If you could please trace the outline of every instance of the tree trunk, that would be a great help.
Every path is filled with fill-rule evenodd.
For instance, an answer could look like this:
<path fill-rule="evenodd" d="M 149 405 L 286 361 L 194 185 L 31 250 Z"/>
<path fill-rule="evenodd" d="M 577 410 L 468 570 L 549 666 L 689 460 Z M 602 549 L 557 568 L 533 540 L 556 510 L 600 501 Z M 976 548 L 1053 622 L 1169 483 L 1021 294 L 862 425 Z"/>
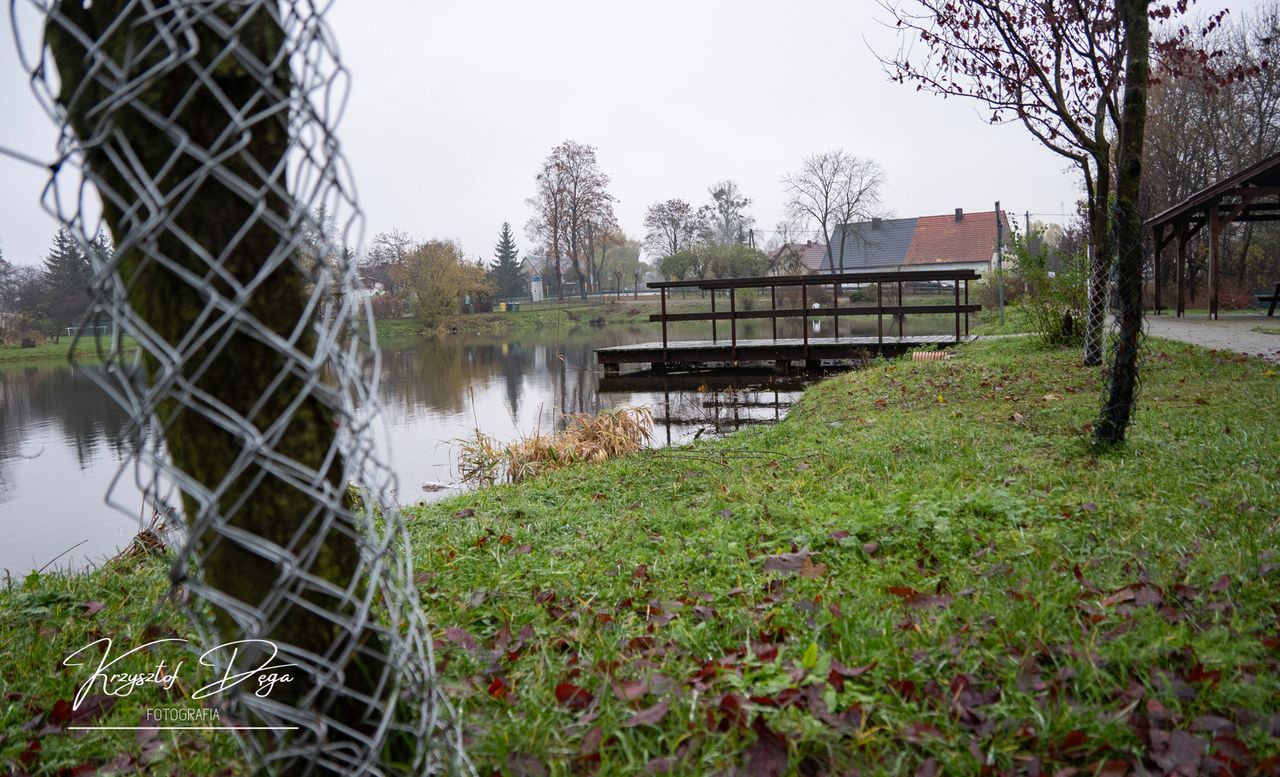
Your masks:
<path fill-rule="evenodd" d="M 118 274 L 132 309 L 166 347 L 180 351 L 195 328 L 209 338 L 175 368 L 197 399 L 168 397 L 153 412 L 173 464 L 220 498 L 213 506 L 240 535 L 221 534 L 197 546 L 203 582 L 253 612 L 267 610 L 284 570 L 271 551 L 308 546 L 325 519 L 346 531 L 330 529 L 314 557 L 295 559 L 301 572 L 340 588 L 359 590 L 360 550 L 350 539 L 355 530 L 350 514 L 316 502 L 307 490 L 327 486 L 342 493 L 334 414 L 288 357 L 258 337 L 207 314 L 213 296 L 237 301 L 256 322 L 310 355 L 317 346 L 308 319 L 308 279 L 295 259 L 258 281 L 266 259 L 281 252 L 293 205 L 282 195 L 289 142 L 288 110 L 263 115 L 263 100 L 283 100 L 292 90 L 285 35 L 271 5 L 220 6 L 197 21 L 178 21 L 181 5 L 152 11 L 124 0 L 97 0 L 87 8 L 80 1 L 59 3 L 55 11 L 95 43 L 91 54 L 82 37 L 55 20 L 45 30 L 61 86 L 58 100 L 83 147 L 86 176 L 101 191 L 105 218 L 119 246 Z M 253 618 L 211 602 L 214 626 L 224 642 L 249 637 L 277 642 L 286 661 L 300 661 L 303 680 L 275 688 L 271 700 L 291 704 L 317 689 L 306 683 L 308 661 L 298 655 L 333 656 L 337 646 L 359 643 L 384 656 L 372 631 L 349 632 L 350 606 L 311 585 L 289 594 L 310 604 L 287 606 L 278 620 L 245 627 Z M 379 698 L 378 678 L 396 668 L 356 652 L 341 674 L 346 687 L 322 688 L 306 709 L 348 725 L 350 734 L 333 727 L 303 728 L 276 740 L 278 751 L 325 742 L 331 748 L 366 751 L 361 740 L 372 738 L 378 715 L 350 695 Z M 243 468 L 247 441 L 212 418 L 247 425 L 265 437 L 282 460 L 292 460 L 324 481 L 300 487 L 255 463 Z M 162 68 L 170 47 L 153 45 L 157 26 L 189 29 L 186 67 Z M 236 43 L 271 68 L 254 74 L 228 53 L 224 26 L 235 31 Z M 274 773 L 325 772 L 326 768 L 294 757 L 271 765 Z M 127 100 L 101 84 L 112 67 L 117 83 L 135 88 Z M 205 174 L 191 147 L 219 159 L 219 174 Z M 182 494 L 187 521 L 194 521 L 202 507 L 191 493 Z M 146 372 L 155 379 L 162 367 L 155 354 L 144 351 Z M 160 216 L 163 222 L 141 234 L 140 218 Z M 288 418 L 282 435 L 269 428 Z M 266 93 L 263 78 L 269 78 L 275 95 Z"/>
<path fill-rule="evenodd" d="M 1091 255 L 1088 289 L 1088 308 L 1085 325 L 1084 365 L 1095 366 L 1102 364 L 1104 343 L 1103 334 L 1107 325 L 1107 302 L 1114 249 L 1110 216 L 1111 181 L 1109 153 L 1109 146 L 1104 145 L 1095 159 L 1096 179 L 1088 197 Z"/>
<path fill-rule="evenodd" d="M 1146 0 L 1116 0 L 1126 39 L 1126 76 L 1121 127 L 1115 214 L 1116 238 L 1119 250 L 1117 265 L 1117 295 L 1120 329 L 1111 370 L 1109 388 L 1099 422 L 1095 429 L 1095 439 L 1100 444 L 1111 445 L 1123 442 L 1133 412 L 1138 373 L 1137 359 L 1142 327 L 1142 275 L 1144 255 L 1142 236 L 1143 222 L 1139 199 L 1142 169 L 1142 152 L 1146 110 L 1150 35 Z"/>

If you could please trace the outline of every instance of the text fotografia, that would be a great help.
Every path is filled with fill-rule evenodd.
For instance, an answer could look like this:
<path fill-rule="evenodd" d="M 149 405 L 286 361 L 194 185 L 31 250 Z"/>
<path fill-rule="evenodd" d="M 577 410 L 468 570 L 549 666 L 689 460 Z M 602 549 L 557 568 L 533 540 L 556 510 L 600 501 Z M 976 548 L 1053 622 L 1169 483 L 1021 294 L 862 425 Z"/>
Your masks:
<path fill-rule="evenodd" d="M 127 671 L 126 666 L 130 657 L 140 657 L 154 647 L 166 643 L 189 643 L 187 639 L 171 638 L 155 640 L 113 655 L 113 639 L 103 638 L 85 645 L 64 659 L 63 665 L 69 667 L 93 666 L 89 661 L 78 660 L 93 648 L 101 648 L 102 656 L 78 690 L 71 708 L 76 711 L 92 691 L 111 696 L 126 697 L 145 686 L 169 690 L 178 682 L 185 662 L 180 660 L 171 666 L 163 660 L 140 671 Z M 266 698 L 277 685 L 293 683 L 294 677 L 285 670 L 296 665 L 291 663 L 275 663 L 279 648 L 268 640 L 238 640 L 210 648 L 198 657 L 197 665 L 207 667 L 223 667 L 220 678 L 195 690 L 189 697 L 194 700 L 209 698 L 241 686 L 259 697 Z M 264 656 L 255 663 L 242 658 L 242 653 Z"/>
<path fill-rule="evenodd" d="M 219 710 L 215 708 L 189 708 L 175 707 L 173 708 L 150 708 L 146 710 L 144 719 L 146 723 L 152 724 L 175 723 L 212 723 L 221 721 L 221 715 Z M 147 728 L 151 726 L 144 725 L 139 728 Z"/>

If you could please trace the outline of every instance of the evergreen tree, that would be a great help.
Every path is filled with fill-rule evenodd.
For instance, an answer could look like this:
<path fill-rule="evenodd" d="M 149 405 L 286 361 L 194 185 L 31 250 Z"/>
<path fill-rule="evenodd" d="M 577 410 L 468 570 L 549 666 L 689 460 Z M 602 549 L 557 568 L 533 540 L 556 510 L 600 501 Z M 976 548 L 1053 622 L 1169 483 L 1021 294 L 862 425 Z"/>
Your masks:
<path fill-rule="evenodd" d="M 509 223 L 503 222 L 499 243 L 495 246 L 496 262 L 489 271 L 490 279 L 493 283 L 500 298 L 506 298 L 522 296 L 527 292 L 525 280 L 521 272 L 517 254 L 517 250 Z"/>
<path fill-rule="evenodd" d="M 60 228 L 54 239 L 50 252 L 45 258 L 43 272 L 43 315 L 50 320 L 56 330 L 77 324 L 89 305 L 88 286 L 92 275 L 88 256 L 66 228 Z"/>

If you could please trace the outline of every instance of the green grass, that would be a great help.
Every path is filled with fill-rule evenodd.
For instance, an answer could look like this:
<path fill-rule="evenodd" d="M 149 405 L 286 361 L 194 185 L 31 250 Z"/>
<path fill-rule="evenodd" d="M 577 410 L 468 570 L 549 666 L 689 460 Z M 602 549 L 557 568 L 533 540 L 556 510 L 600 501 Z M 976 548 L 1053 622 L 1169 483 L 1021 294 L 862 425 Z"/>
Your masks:
<path fill-rule="evenodd" d="M 24 363 L 32 363 L 58 361 L 69 362 L 72 337 L 62 337 L 59 343 L 49 342 L 41 343 L 32 348 L 24 348 L 14 344 L 0 344 L 0 364 L 13 365 Z M 93 362 L 99 359 L 99 346 L 92 337 L 86 337 L 77 344 L 75 357 L 78 362 Z M 126 337 L 122 344 L 127 351 L 136 348 L 136 344 L 131 337 Z M 104 350 L 110 347 L 109 339 L 104 339 L 100 345 Z"/>
<path fill-rule="evenodd" d="M 1258 326 L 1252 328 L 1252 331 L 1263 334 L 1280 335 L 1280 326 Z"/>
<path fill-rule="evenodd" d="M 1005 307 L 1005 321 L 1001 323 L 998 310 L 986 309 L 977 314 L 976 319 L 971 328 L 972 333 L 978 335 L 1001 335 L 1029 333 L 1033 331 L 1032 323 L 1021 306 L 1015 304 Z"/>
<path fill-rule="evenodd" d="M 0 689 L 0 770 L 41 774 L 129 773 L 132 768 L 157 774 L 217 774 L 239 757 L 238 745 L 226 732 L 156 731 L 149 738 L 132 731 L 70 731 L 72 725 L 139 726 L 150 707 L 200 709 L 200 702 L 184 698 L 213 679 L 208 672 L 195 670 L 195 657 L 179 647 L 159 646 L 141 660 L 116 666 L 131 672 L 150 672 L 160 659 L 186 661 L 171 692 L 149 687 L 118 697 L 101 715 L 90 712 L 105 695 L 96 685 L 80 708 L 85 717 L 68 719 L 68 705 L 102 654 L 94 647 L 82 654 L 87 667 L 63 667 L 63 661 L 78 649 L 105 638 L 113 639 L 112 656 L 154 640 L 187 636 L 188 626 L 166 599 L 167 566 L 154 557 L 116 559 L 89 575 L 33 575 L 9 587 L 0 597 Z M 38 743 L 38 752 L 31 753 L 32 743 Z"/>
<path fill-rule="evenodd" d="M 1101 396 L 1097 370 L 1081 368 L 1077 352 L 1039 349 L 1029 337 L 970 344 L 945 363 L 884 363 L 813 386 L 783 423 L 715 440 L 562 471 L 515 487 L 490 488 L 412 512 L 410 527 L 423 604 L 434 627 L 436 659 L 481 774 L 548 768 L 553 772 L 714 774 L 737 766 L 749 773 L 785 753 L 790 773 L 911 774 L 934 758 L 947 774 L 977 773 L 976 753 L 998 773 L 1076 767 L 1093 775 L 1111 760 L 1167 772 L 1173 739 L 1261 770 L 1280 753 L 1273 715 L 1279 692 L 1280 521 L 1280 376 L 1264 362 L 1149 340 L 1137 419 L 1127 447 L 1100 455 L 1087 442 Z M 27 695 L 25 711 L 5 716 L 0 765 L 13 762 L 30 737 L 13 726 L 66 691 L 70 678 L 47 677 L 61 650 L 82 637 L 86 620 L 72 602 L 108 596 L 102 580 L 42 577 L 0 597 L 7 686 Z M 38 617 L 45 648 L 15 601 L 74 586 L 77 593 Z M 138 621 L 159 595 L 161 578 L 147 571 L 122 608 Z M 103 739 L 61 744 L 86 760 Z"/>

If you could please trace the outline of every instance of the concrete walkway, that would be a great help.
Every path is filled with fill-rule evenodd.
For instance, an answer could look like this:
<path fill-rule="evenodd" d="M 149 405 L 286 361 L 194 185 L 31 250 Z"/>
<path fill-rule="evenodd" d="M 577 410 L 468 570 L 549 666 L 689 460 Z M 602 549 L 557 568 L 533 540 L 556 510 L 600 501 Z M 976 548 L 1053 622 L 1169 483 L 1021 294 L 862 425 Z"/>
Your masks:
<path fill-rule="evenodd" d="M 1259 357 L 1280 364 L 1280 334 L 1268 334 L 1252 331 L 1256 327 L 1280 329 L 1280 316 L 1269 318 L 1264 315 L 1234 315 L 1222 314 L 1218 321 L 1209 320 L 1206 314 L 1197 314 L 1179 319 L 1172 315 L 1155 316 L 1148 314 L 1145 320 L 1148 335 L 1182 341 L 1213 349 L 1233 351 Z"/>

